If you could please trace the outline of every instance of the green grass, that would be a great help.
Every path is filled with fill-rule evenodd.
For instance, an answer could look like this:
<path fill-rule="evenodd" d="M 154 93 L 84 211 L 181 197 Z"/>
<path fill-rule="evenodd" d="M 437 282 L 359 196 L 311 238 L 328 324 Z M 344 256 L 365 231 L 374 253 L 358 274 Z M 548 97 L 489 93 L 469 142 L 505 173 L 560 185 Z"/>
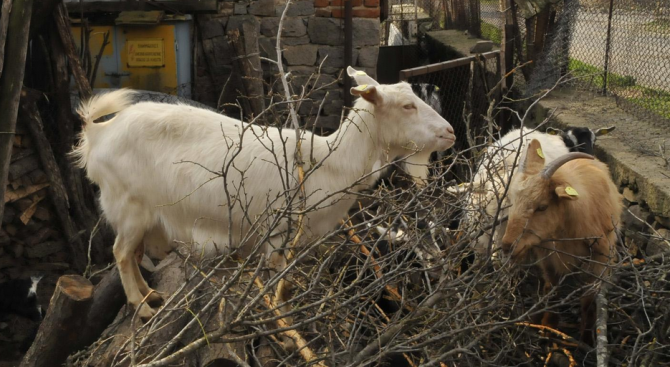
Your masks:
<path fill-rule="evenodd" d="M 626 76 L 614 73 L 608 73 L 608 89 L 621 98 L 633 104 L 655 113 L 663 118 L 670 119 L 670 93 L 664 91 L 637 85 L 634 77 L 630 76 Z M 570 59 L 569 64 L 569 70 L 576 76 L 581 76 L 585 77 L 585 81 L 591 82 L 596 88 L 601 89 L 604 84 L 604 74 L 602 69 L 575 59 Z"/>
<path fill-rule="evenodd" d="M 670 121 L 670 93 L 640 86 L 635 86 L 635 93 L 628 97 L 624 98 L 632 103 L 655 113 Z"/>
<path fill-rule="evenodd" d="M 643 25 L 643 29 L 646 31 L 651 32 L 666 33 L 664 34 L 670 33 L 670 19 L 656 19 Z"/>
<path fill-rule="evenodd" d="M 575 59 L 570 59 L 568 67 L 571 72 L 576 76 L 584 76 L 598 88 L 602 88 L 604 85 L 604 70 L 594 66 Z M 635 78 L 631 76 L 625 76 L 614 73 L 608 73 L 608 84 L 613 86 L 615 85 L 619 87 L 630 87 L 635 86 L 636 82 Z"/>
<path fill-rule="evenodd" d="M 502 30 L 495 26 L 487 22 L 481 21 L 481 32 L 482 38 L 490 40 L 495 44 L 500 45 L 502 40 Z"/>

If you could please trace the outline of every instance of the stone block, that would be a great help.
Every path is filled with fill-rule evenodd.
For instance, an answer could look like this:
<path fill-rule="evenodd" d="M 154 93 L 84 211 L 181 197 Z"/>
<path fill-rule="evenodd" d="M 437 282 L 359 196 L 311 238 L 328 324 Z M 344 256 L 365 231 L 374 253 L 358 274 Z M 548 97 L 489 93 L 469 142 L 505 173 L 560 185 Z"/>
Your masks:
<path fill-rule="evenodd" d="M 324 115 L 335 115 L 340 116 L 342 112 L 343 106 L 343 100 L 341 99 L 333 99 L 329 101 L 328 101 L 324 104 L 323 111 Z"/>
<path fill-rule="evenodd" d="M 225 29 L 227 21 L 227 18 L 217 18 L 206 20 L 201 20 L 199 23 L 200 27 L 199 28 L 201 35 L 202 39 L 210 39 L 216 37 L 225 35 Z"/>
<path fill-rule="evenodd" d="M 657 223 L 666 228 L 670 229 L 670 218 L 666 217 L 659 216 L 655 216 L 654 218 Z"/>
<path fill-rule="evenodd" d="M 283 26 L 282 37 L 300 37 L 307 34 L 307 29 L 302 19 L 303 18 L 292 17 L 288 17 L 284 19 Z M 264 36 L 276 38 L 280 19 L 279 17 L 269 17 L 261 19 L 261 32 Z"/>
<path fill-rule="evenodd" d="M 654 234 L 649 240 L 646 247 L 646 255 L 651 256 L 663 253 L 670 251 L 670 230 L 668 229 L 662 228 L 657 231 L 658 235 Z"/>
<path fill-rule="evenodd" d="M 320 46 L 318 50 L 319 55 L 318 64 L 323 67 L 334 68 L 343 68 L 345 63 L 344 62 L 344 51 L 343 47 Z M 352 49 L 352 63 L 354 66 L 358 56 L 359 49 Z"/>
<path fill-rule="evenodd" d="M 260 56 L 271 59 L 277 62 L 276 43 L 275 39 L 261 36 L 258 40 Z"/>
<path fill-rule="evenodd" d="M 625 187 L 622 194 L 625 200 L 626 199 L 629 203 L 633 204 L 637 204 L 639 201 L 639 195 L 628 187 Z"/>
<path fill-rule="evenodd" d="M 338 129 L 340 124 L 340 116 L 332 115 L 330 116 L 318 116 L 318 118 L 315 116 L 306 117 L 305 122 L 305 126 L 308 130 L 314 128 L 316 133 L 319 133 L 319 129 L 330 131 L 334 131 Z"/>
<path fill-rule="evenodd" d="M 318 46 L 309 44 L 305 45 L 291 46 L 286 46 L 283 52 L 283 56 L 286 61 L 288 65 L 312 65 L 316 62 Z"/>
<path fill-rule="evenodd" d="M 262 16 L 273 16 L 276 14 L 275 5 L 275 0 L 258 0 L 252 2 L 249 8 L 249 13 L 253 15 Z"/>
<path fill-rule="evenodd" d="M 292 2 L 287 12 L 287 16 L 310 16 L 315 14 L 315 5 L 314 1 L 299 1 L 295 2 Z M 284 4 L 276 6 L 276 15 L 281 16 L 286 6 L 287 5 Z"/>
<path fill-rule="evenodd" d="M 234 14 L 237 15 L 242 15 L 247 14 L 248 10 L 248 6 L 249 4 L 245 2 L 241 3 L 235 3 L 234 8 Z"/>
<path fill-rule="evenodd" d="M 372 19 L 356 18 L 352 20 L 353 22 L 353 34 L 356 36 L 352 38 L 354 47 L 367 46 L 379 46 L 380 42 L 380 23 L 379 19 Z"/>
<path fill-rule="evenodd" d="M 282 45 L 285 46 L 292 46 L 308 44 L 310 43 L 310 38 L 306 35 L 302 35 L 304 36 L 296 37 L 286 37 L 282 36 Z"/>
<path fill-rule="evenodd" d="M 492 41 L 484 40 L 486 41 L 479 41 L 470 49 L 470 53 L 478 54 L 482 53 L 489 52 L 493 49 L 493 45 Z"/>
<path fill-rule="evenodd" d="M 343 45 L 344 38 L 343 35 L 342 26 L 340 20 L 330 18 L 312 17 L 309 21 L 307 29 L 308 34 L 312 43 L 326 45 Z M 354 33 L 357 37 L 354 37 L 354 44 L 358 35 L 354 26 Z M 377 38 L 379 38 L 379 30 L 377 33 Z"/>
<path fill-rule="evenodd" d="M 314 6 L 318 8 L 328 7 L 330 5 L 330 1 L 328 0 L 314 0 Z"/>
<path fill-rule="evenodd" d="M 359 50 L 358 55 L 358 59 L 356 63 L 357 66 L 376 68 L 379 51 L 379 46 L 366 46 L 368 47 L 363 47 Z"/>
<path fill-rule="evenodd" d="M 328 8 L 318 8 L 320 9 L 316 9 L 315 14 L 316 17 L 331 17 L 331 10 Z"/>
<path fill-rule="evenodd" d="M 632 231 L 642 232 L 647 229 L 647 225 L 645 224 L 648 220 L 650 213 L 639 205 L 631 205 L 628 210 L 624 209 L 622 215 L 621 222 L 622 220 L 622 227 Z"/>

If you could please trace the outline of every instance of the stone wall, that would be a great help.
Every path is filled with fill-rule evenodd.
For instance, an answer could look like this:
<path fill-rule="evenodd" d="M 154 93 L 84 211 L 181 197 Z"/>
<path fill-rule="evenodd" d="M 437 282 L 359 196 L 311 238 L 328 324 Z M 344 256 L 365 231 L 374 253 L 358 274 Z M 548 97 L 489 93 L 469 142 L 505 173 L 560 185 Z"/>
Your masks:
<path fill-rule="evenodd" d="M 309 0 L 293 2 L 284 21 L 282 34 L 283 62 L 285 70 L 290 73 L 290 80 L 294 89 L 293 94 L 299 94 L 303 85 L 322 89 L 313 92 L 309 97 L 315 102 L 305 101 L 299 111 L 304 123 L 312 122 L 320 104 L 328 92 L 317 125 L 332 131 L 338 127 L 343 101 L 341 77 L 344 64 L 344 23 L 342 18 L 343 8 L 341 0 Z M 196 23 L 198 35 L 194 99 L 214 107 L 222 103 L 233 103 L 244 90 L 236 87 L 242 83 L 234 65 L 237 55 L 230 44 L 229 33 L 242 21 L 252 25 L 256 34 L 244 33 L 248 54 L 255 47 L 262 58 L 276 60 L 276 39 L 280 17 L 285 7 L 285 3 L 272 0 L 259 0 L 248 2 L 221 2 L 218 15 L 199 16 Z M 375 76 L 380 39 L 379 4 L 377 0 L 355 0 L 354 4 L 353 34 L 353 49 L 352 65 Z M 268 96 L 274 92 L 275 100 L 283 91 L 277 80 L 277 66 L 261 59 L 266 106 L 269 102 Z M 322 71 L 317 81 L 314 77 L 308 82 L 310 76 L 318 72 L 320 65 Z M 227 81 L 226 91 L 220 92 Z"/>

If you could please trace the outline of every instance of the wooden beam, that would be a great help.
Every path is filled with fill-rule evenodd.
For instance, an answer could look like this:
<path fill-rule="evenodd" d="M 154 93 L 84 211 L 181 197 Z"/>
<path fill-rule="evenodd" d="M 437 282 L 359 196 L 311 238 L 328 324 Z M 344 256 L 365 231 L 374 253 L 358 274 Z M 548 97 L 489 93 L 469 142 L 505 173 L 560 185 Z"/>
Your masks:
<path fill-rule="evenodd" d="M 33 0 L 15 0 L 10 14 L 7 35 L 7 41 L 5 47 L 7 58 L 5 69 L 0 78 L 0 197 L 4 197 L 7 183 L 12 149 L 12 142 L 14 138 L 21 91 L 25 69 L 25 64 L 27 52 Z M 4 213 L 4 205 L 0 205 L 0 221 Z"/>
<path fill-rule="evenodd" d="M 82 5 L 84 12 L 116 12 L 132 10 L 141 10 L 145 11 L 156 10 L 164 10 L 170 12 L 193 13 L 193 12 L 202 13 L 217 13 L 217 0 L 184 1 L 172 0 L 152 0 L 139 2 L 117 1 L 87 1 L 80 5 L 79 0 L 70 0 L 65 2 L 68 12 L 80 14 Z"/>

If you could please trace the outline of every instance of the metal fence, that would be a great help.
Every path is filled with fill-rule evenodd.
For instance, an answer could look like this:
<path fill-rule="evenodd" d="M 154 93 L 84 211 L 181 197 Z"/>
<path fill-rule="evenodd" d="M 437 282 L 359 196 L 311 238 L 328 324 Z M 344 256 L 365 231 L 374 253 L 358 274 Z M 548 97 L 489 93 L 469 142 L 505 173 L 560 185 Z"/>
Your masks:
<path fill-rule="evenodd" d="M 499 128 L 500 122 L 499 110 L 490 108 L 491 104 L 499 102 L 501 97 L 495 88 L 501 77 L 501 66 L 500 51 L 494 51 L 475 56 L 471 56 L 415 68 L 400 71 L 400 79 L 415 85 L 424 83 L 436 86 L 440 100 L 440 107 L 443 117 L 451 123 L 455 130 L 457 150 L 467 152 L 468 148 L 472 148 L 484 142 L 484 138 L 496 133 Z"/>
<path fill-rule="evenodd" d="M 532 66 L 515 76 L 516 86 L 527 95 L 552 86 L 558 78 L 569 73 L 577 77 L 572 85 L 613 97 L 622 108 L 643 118 L 670 127 L 670 0 L 568 0 L 558 1 L 545 11 L 533 14 L 522 9 L 527 0 L 508 1 L 488 0 L 389 0 L 389 18 L 384 23 L 386 44 L 420 44 L 426 31 L 446 29 L 465 29 L 472 34 L 499 44 L 503 43 L 505 24 L 513 31 L 508 40 L 515 44 L 514 64 L 518 65 L 533 59 Z M 514 18 L 504 12 L 514 12 Z"/>

